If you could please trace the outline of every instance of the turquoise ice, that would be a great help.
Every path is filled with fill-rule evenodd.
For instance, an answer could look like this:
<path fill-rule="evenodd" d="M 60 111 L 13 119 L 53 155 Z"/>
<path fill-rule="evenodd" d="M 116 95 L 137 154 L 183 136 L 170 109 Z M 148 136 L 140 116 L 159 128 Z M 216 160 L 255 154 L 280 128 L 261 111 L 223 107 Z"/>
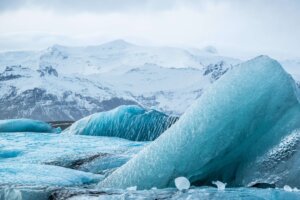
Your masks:
<path fill-rule="evenodd" d="M 49 124 L 48 123 L 36 120 L 26 119 L 10 119 L 6 120 L 0 120 L 0 132 L 49 132 L 47 133 L 54 132 L 60 132 L 60 129 L 58 128 L 54 128 Z"/>
<path fill-rule="evenodd" d="M 103 176 L 90 173 L 80 171 L 56 166 L 35 164 L 9 163 L 1 163 L 0 168 L 0 181 L 1 185 L 11 185 L 34 186 L 73 186 L 87 184 L 96 183 L 103 178 Z"/>
<path fill-rule="evenodd" d="M 300 186 L 296 176 L 288 173 L 285 178 L 279 174 L 272 173 L 273 169 L 287 162 L 279 156 L 284 152 L 284 148 L 277 148 L 289 135 L 294 134 L 300 126 L 300 115 L 299 94 L 291 77 L 286 73 L 278 62 L 265 56 L 261 56 L 237 66 L 218 81 L 197 100 L 176 123 L 153 142 L 147 146 L 136 156 L 109 176 L 103 181 L 99 183 L 99 187 L 114 188 L 124 188 L 136 186 L 140 189 L 149 189 L 153 187 L 163 188 L 174 184 L 174 178 L 182 176 L 186 177 L 194 184 L 211 184 L 211 181 L 217 180 L 228 183 L 229 186 L 249 185 L 264 173 L 275 179 L 270 180 L 266 178 L 260 181 L 280 186 L 284 183 L 293 186 Z M 257 168 L 251 168 L 252 172 L 248 173 L 248 167 L 260 159 L 265 160 L 265 166 L 274 165 L 263 170 L 257 165 Z M 285 159 L 294 158 L 288 162 L 300 163 L 292 155 Z M 299 145 L 287 146 L 295 151 Z M 273 153 L 273 157 L 276 162 L 266 158 Z M 294 169 L 299 175 L 299 169 L 296 165 Z M 282 181 L 276 182 L 280 178 L 275 176 L 280 176 Z M 246 177 L 250 174 L 252 178 Z M 296 139 L 294 143 L 298 144 Z"/>
<path fill-rule="evenodd" d="M 42 194 L 47 197 L 45 188 L 50 187 L 68 187 L 66 186 L 78 187 L 85 185 L 95 184 L 102 180 L 106 174 L 125 163 L 142 148 L 145 143 L 131 141 L 119 138 L 107 137 L 93 137 L 78 135 L 66 135 L 47 133 L 39 133 L 18 132 L 14 133 L 0 133 L 0 200 L 2 192 L 7 190 L 5 188 L 11 189 L 19 187 L 25 187 L 30 190 L 30 188 L 44 187 Z M 36 199 L 43 199 L 42 198 L 28 198 L 29 200 Z M 13 195 L 9 192 L 9 196 Z"/>
<path fill-rule="evenodd" d="M 66 130 L 62 133 L 69 134 L 85 135 L 98 136 L 107 136 L 118 137 L 127 139 L 135 141 L 148 141 L 153 140 L 159 136 L 163 132 L 173 124 L 177 119 L 176 117 L 169 116 L 161 112 L 154 110 L 147 110 L 138 106 L 132 105 L 127 106 L 121 106 L 109 111 L 105 112 L 96 113 L 94 114 L 79 120 Z"/>

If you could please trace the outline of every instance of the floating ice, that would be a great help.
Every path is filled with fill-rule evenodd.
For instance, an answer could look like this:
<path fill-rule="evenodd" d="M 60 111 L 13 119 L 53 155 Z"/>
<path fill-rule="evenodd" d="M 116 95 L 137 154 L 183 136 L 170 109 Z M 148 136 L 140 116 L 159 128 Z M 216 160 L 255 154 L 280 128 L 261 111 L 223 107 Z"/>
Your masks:
<path fill-rule="evenodd" d="M 68 129 L 62 132 L 68 134 L 88 135 L 99 136 L 110 136 L 123 138 L 136 141 L 146 141 L 153 140 L 158 137 L 161 133 L 171 126 L 177 119 L 176 117 L 170 117 L 163 113 L 159 112 L 155 110 L 146 110 L 138 106 L 130 105 L 132 106 L 121 106 L 114 109 L 110 111 L 106 112 L 97 113 L 84 118 L 76 122 Z"/>
<path fill-rule="evenodd" d="M 133 187 L 128 187 L 127 190 L 132 191 L 136 191 L 137 190 L 137 186 L 131 186 Z"/>
<path fill-rule="evenodd" d="M 220 181 L 212 181 L 212 184 L 216 185 L 219 191 L 220 190 L 225 190 L 226 185 L 227 184 Z"/>
<path fill-rule="evenodd" d="M 72 186 L 77 185 L 88 184 L 97 182 L 103 178 L 103 176 L 79 171 L 65 168 L 56 166 L 45 165 L 29 164 L 17 164 L 13 165 L 13 163 L 1 163 L 0 168 L 0 181 L 1 185 L 17 185 L 52 186 Z"/>
<path fill-rule="evenodd" d="M 286 185 L 283 187 L 284 190 L 288 192 L 292 192 L 293 190 L 290 186 Z"/>
<path fill-rule="evenodd" d="M 141 142 L 136 142 L 114 137 L 92 137 L 81 135 L 66 135 L 47 133 L 24 133 L 19 132 L 14 134 L 8 133 L 0 133 L 0 165 L 5 164 L 12 166 L 18 166 L 24 164 L 42 164 L 61 166 L 88 172 L 105 174 L 125 163 L 142 148 L 145 143 Z M 3 185 L 0 180 L 0 186 Z"/>
<path fill-rule="evenodd" d="M 181 191 L 182 190 L 186 190 L 190 188 L 190 183 L 188 179 L 184 177 L 178 177 L 174 180 L 176 188 Z"/>
<path fill-rule="evenodd" d="M 45 122 L 40 121 L 36 120 L 26 119 L 11 119 L 7 120 L 0 120 L 0 132 L 49 132 L 47 133 L 56 132 L 60 132 L 60 129 L 51 127 L 51 125 Z"/>
<path fill-rule="evenodd" d="M 140 153 L 114 172 L 98 185 L 102 187 L 126 188 L 135 184 L 140 189 L 145 189 L 155 187 L 161 188 L 174 185 L 173 181 L 176 177 L 185 176 L 194 184 L 207 184 L 214 180 L 219 180 L 230 185 L 246 185 L 251 182 L 243 182 L 246 175 L 244 171 L 245 165 L 251 163 L 270 149 L 280 143 L 282 138 L 292 133 L 292 131 L 300 127 L 300 106 L 294 81 L 282 68 L 278 62 L 265 56 L 261 56 L 242 64 L 226 74 L 200 97 L 173 126 L 153 142 L 144 148 Z M 235 177 L 241 178 L 235 181 Z"/>

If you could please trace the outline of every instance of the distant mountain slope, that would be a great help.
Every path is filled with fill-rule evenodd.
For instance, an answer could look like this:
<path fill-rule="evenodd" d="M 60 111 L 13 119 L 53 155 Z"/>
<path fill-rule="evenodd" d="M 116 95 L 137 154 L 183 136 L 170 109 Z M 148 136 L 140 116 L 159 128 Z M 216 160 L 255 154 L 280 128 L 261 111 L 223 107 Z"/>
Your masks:
<path fill-rule="evenodd" d="M 200 96 L 204 89 L 241 61 L 237 59 L 220 56 L 214 47 L 208 47 L 201 50 L 197 49 L 187 49 L 168 47 L 145 47 L 132 44 L 122 40 L 118 40 L 96 46 L 78 47 L 70 47 L 55 45 L 42 51 L 5 52 L 0 54 L 0 119 L 24 117 L 49 121 L 68 120 L 76 120 L 92 113 L 111 109 L 117 106 L 125 104 L 138 104 L 148 108 L 152 108 L 172 114 L 180 115 L 196 99 Z M 300 77 L 294 67 L 297 61 L 283 62 L 287 67 L 288 71 L 293 73 L 294 78 Z"/>
<path fill-rule="evenodd" d="M 1 92 L 0 99 L 0 119 L 25 117 L 42 120 L 51 121 L 76 120 L 92 113 L 110 109 L 123 104 L 137 104 L 133 98 L 121 92 L 117 92 L 112 89 L 102 85 L 99 83 L 94 83 L 82 77 L 69 77 L 61 76 L 52 68 L 48 68 L 48 70 L 35 70 L 20 66 L 12 66 L 6 68 L 0 75 L 0 88 Z"/>

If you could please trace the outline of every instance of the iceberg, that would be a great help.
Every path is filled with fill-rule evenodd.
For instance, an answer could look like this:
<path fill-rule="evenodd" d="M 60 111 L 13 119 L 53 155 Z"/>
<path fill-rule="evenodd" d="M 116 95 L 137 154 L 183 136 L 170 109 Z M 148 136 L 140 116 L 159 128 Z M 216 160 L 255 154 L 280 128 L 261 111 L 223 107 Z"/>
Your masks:
<path fill-rule="evenodd" d="M 0 132 L 37 132 L 54 133 L 58 133 L 60 132 L 60 128 L 54 128 L 49 124 L 48 123 L 36 120 L 26 119 L 9 119 L 7 120 L 0 120 Z"/>
<path fill-rule="evenodd" d="M 105 136 L 118 137 L 127 139 L 135 141 L 150 141 L 155 139 L 163 132 L 173 124 L 178 118 L 176 117 L 169 116 L 161 112 L 154 110 L 147 110 L 135 105 L 131 105 L 127 106 L 120 106 L 112 110 L 105 112 L 96 113 L 84 118 L 77 121 L 62 133 L 67 134 L 85 135 L 96 136 Z"/>
<path fill-rule="evenodd" d="M 271 155 L 269 151 L 274 148 L 278 151 L 272 151 L 275 162 L 273 167 L 285 164 L 286 160 L 276 160 L 287 148 L 276 148 L 284 139 L 300 128 L 300 113 L 299 94 L 294 81 L 290 75 L 286 73 L 278 62 L 266 56 L 261 56 L 238 65 L 222 77 L 207 90 L 203 94 L 180 118 L 177 122 L 125 164 L 119 168 L 97 185 L 102 188 L 127 188 L 135 185 L 139 189 L 149 189 L 153 187 L 162 188 L 170 186 L 174 188 L 174 179 L 181 176 L 186 177 L 193 185 L 210 185 L 212 181 L 218 180 L 226 183 L 230 186 L 244 186 L 250 184 L 251 178 L 247 181 L 247 166 L 265 155 Z M 294 187 L 299 186 L 299 181 L 289 183 L 289 180 L 294 180 L 297 176 L 291 174 L 280 180 Z M 252 174 L 257 175 L 260 168 L 253 168 Z M 272 167 L 260 173 L 268 173 L 272 174 Z M 294 165 L 294 170 L 299 174 L 299 165 Z M 289 160 L 289 162 L 300 162 L 296 160 Z M 292 150 L 298 145 L 291 145 Z"/>

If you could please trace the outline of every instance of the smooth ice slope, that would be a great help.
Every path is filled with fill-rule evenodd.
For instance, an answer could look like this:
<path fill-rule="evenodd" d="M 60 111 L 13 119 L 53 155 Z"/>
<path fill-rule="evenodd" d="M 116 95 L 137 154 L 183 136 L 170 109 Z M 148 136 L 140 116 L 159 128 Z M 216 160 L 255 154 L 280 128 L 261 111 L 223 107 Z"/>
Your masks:
<path fill-rule="evenodd" d="M 51 125 L 45 122 L 35 120 L 27 119 L 10 119 L 8 120 L 0 120 L 0 132 L 49 132 L 47 133 L 54 132 L 60 132 L 60 129 L 53 128 Z"/>
<path fill-rule="evenodd" d="M 177 119 L 176 117 L 171 117 L 160 112 L 153 110 L 146 110 L 138 106 L 130 105 L 132 106 L 121 106 L 117 108 L 107 112 L 102 112 L 91 115 L 80 120 L 74 123 L 70 128 L 63 132 L 67 134 L 89 135 L 98 136 L 110 136 L 123 138 L 136 141 L 146 141 L 153 140 L 159 136 L 163 132 L 173 124 Z"/>
<path fill-rule="evenodd" d="M 138 189 L 172 186 L 175 178 L 181 176 L 187 177 L 193 183 L 197 182 L 198 184 L 209 183 L 214 180 L 219 180 L 230 185 L 234 184 L 234 177 L 241 175 L 236 173 L 235 168 L 245 163 L 249 163 L 280 142 L 283 137 L 289 134 L 295 129 L 300 127 L 300 108 L 296 92 L 296 88 L 293 80 L 282 68 L 278 62 L 265 56 L 260 56 L 236 67 L 217 82 L 198 99 L 174 125 L 132 159 L 99 184 L 100 187 L 114 187 L 125 188 L 138 185 Z"/>

